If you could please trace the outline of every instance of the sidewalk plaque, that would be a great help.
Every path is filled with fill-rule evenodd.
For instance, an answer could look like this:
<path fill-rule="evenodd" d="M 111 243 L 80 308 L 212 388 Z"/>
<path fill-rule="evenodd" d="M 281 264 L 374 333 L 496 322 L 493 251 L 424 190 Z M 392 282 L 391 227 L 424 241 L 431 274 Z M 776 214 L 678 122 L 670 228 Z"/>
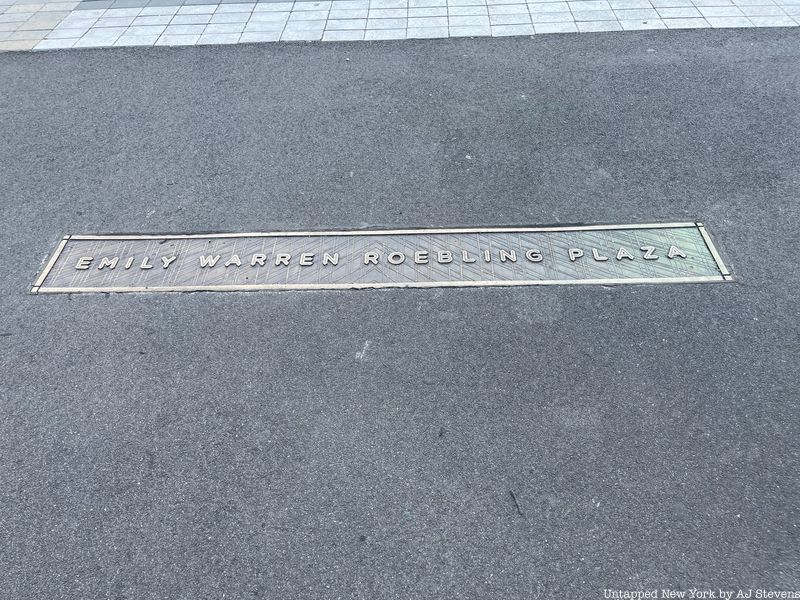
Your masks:
<path fill-rule="evenodd" d="M 31 290 L 35 293 L 227 291 L 294 289 L 325 289 L 590 284 L 723 282 L 732 279 L 702 222 L 623 225 L 296 232 L 160 235 L 65 235 Z"/>

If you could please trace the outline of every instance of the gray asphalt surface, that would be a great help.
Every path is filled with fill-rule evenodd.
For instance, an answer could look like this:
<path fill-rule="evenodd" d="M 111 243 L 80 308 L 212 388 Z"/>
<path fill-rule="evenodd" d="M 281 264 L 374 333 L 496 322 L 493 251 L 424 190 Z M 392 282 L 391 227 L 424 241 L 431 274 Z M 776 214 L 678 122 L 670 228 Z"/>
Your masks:
<path fill-rule="evenodd" d="M 551 36 L 499 39 L 0 54 L 0 597 L 9 599 L 602 598 L 604 588 L 800 588 L 798 524 L 798 411 L 800 127 L 800 39 L 795 31 L 762 29 Z M 710 285 L 131 295 L 31 296 L 27 290 L 64 233 L 212 231 L 667 221 L 698 218 L 706 222 L 740 282 Z"/>

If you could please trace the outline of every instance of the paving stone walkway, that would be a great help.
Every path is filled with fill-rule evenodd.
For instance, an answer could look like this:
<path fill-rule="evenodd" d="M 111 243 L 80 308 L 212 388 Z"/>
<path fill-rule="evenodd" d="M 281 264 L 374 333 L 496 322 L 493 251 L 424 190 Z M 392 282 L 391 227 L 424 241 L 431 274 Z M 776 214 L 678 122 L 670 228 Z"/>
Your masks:
<path fill-rule="evenodd" d="M 563 0 L 541 1 L 511 0 L 369 0 L 267 1 L 253 2 L 194 0 L 103 0 L 33 3 L 29 0 L 0 0 L 0 50 L 38 50 L 95 47 L 216 44 L 280 41 L 334 41 L 524 35 L 576 32 L 594 32 L 655 29 L 766 27 L 794 27 L 800 25 L 800 0 Z"/>

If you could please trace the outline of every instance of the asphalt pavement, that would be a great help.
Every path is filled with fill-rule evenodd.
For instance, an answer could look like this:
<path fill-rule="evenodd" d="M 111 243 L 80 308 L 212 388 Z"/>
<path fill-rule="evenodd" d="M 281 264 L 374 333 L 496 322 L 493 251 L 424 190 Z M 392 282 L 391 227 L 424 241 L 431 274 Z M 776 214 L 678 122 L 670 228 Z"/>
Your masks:
<path fill-rule="evenodd" d="M 588 34 L 526 38 L 72 51 L 0 54 L 0 593 L 7 599 L 467 598 L 592 600 L 609 589 L 800 589 L 798 410 L 800 171 L 800 44 L 795 30 L 757 29 Z M 298 230 L 678 221 L 705 221 L 738 281 L 720 284 L 229 293 L 32 295 L 27 292 L 62 234 Z"/>

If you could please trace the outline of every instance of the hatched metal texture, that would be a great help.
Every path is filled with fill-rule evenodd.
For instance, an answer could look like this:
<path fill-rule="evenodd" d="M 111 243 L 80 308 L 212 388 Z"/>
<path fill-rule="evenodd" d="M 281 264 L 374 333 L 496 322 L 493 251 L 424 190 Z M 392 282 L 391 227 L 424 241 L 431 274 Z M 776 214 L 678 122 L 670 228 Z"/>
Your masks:
<path fill-rule="evenodd" d="M 523 285 L 715 282 L 733 279 L 701 222 L 601 226 L 297 232 L 166 235 L 73 235 L 64 237 L 33 287 L 33 293 L 196 291 L 202 290 L 237 291 L 264 289 L 314 289 Z"/>

